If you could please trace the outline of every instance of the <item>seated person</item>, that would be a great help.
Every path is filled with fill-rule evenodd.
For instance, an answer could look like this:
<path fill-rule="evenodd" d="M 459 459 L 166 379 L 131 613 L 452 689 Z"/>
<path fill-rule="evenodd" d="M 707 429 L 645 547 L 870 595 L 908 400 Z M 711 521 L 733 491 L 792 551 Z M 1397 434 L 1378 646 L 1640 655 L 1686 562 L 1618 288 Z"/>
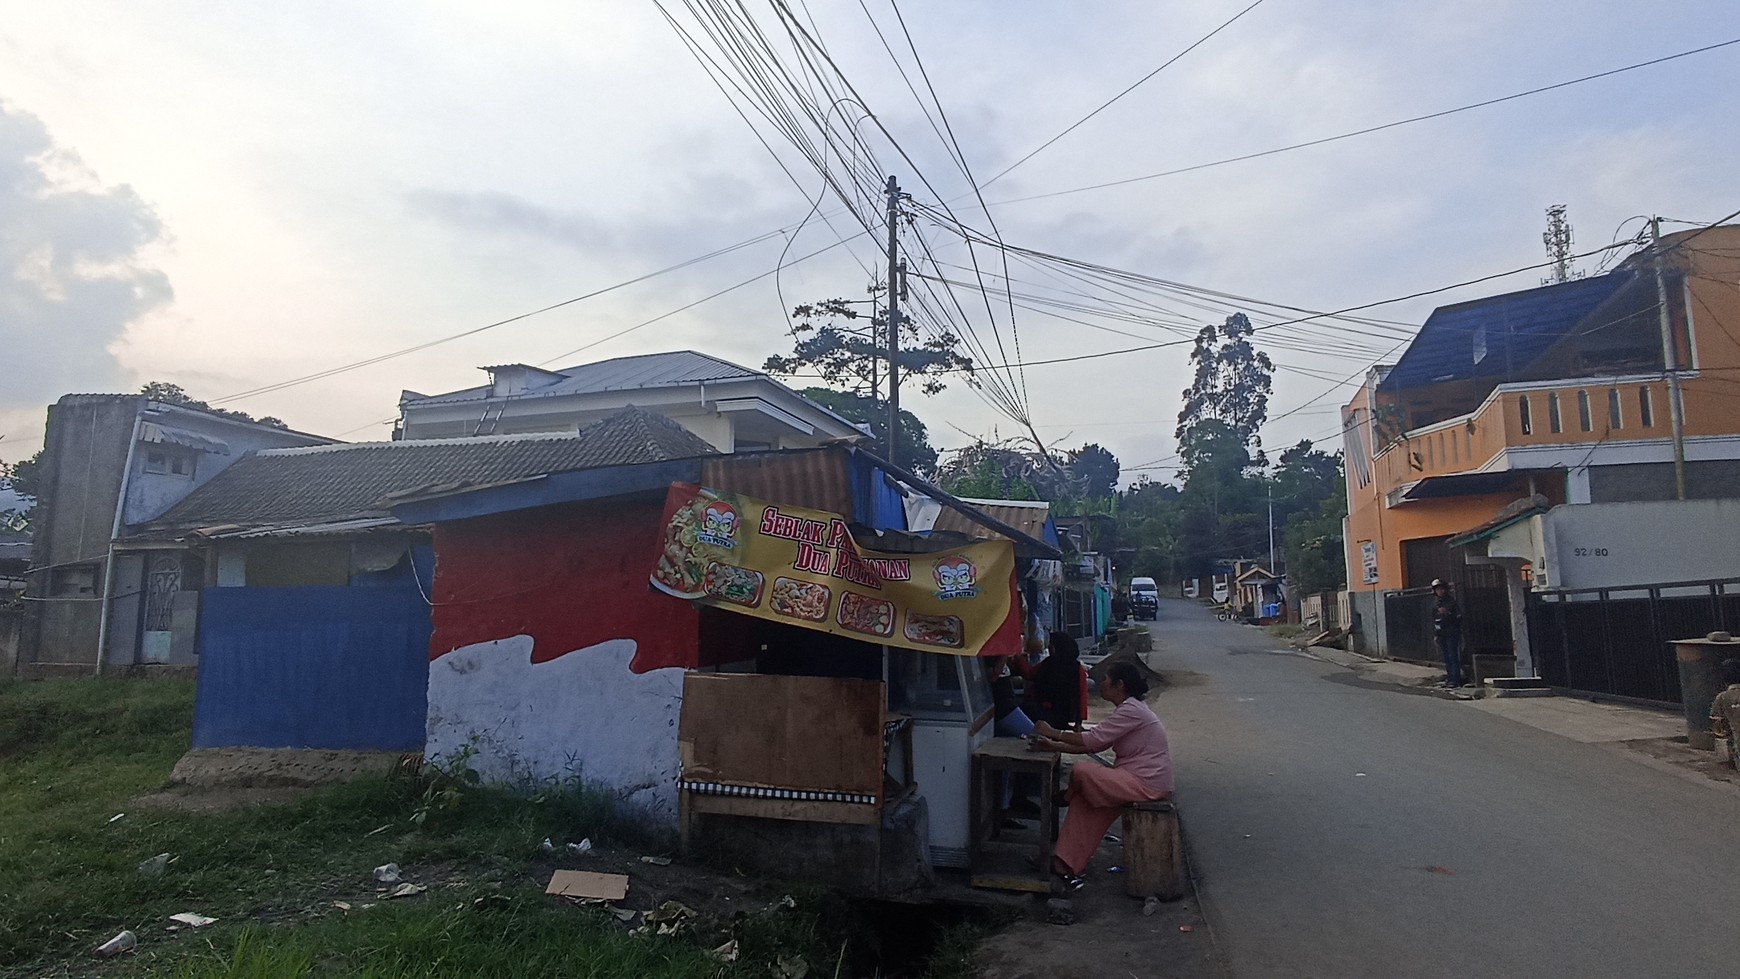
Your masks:
<path fill-rule="evenodd" d="M 1015 693 L 1014 678 L 1006 656 L 984 657 L 983 663 L 991 689 L 994 711 L 994 732 L 997 737 L 1025 737 L 1033 733 L 1033 722 L 1018 704 Z"/>
<path fill-rule="evenodd" d="M 1079 648 L 1073 637 L 1061 632 L 1052 632 L 1050 642 L 1051 654 L 1035 668 L 1029 690 L 1033 718 L 1059 729 L 1079 729 L 1084 718 L 1083 699 L 1084 673 L 1079 661 Z"/>
<path fill-rule="evenodd" d="M 1063 731 L 1044 721 L 1036 723 L 1032 749 L 1085 754 L 1113 748 L 1116 762 L 1109 768 L 1090 760 L 1073 765 L 1065 800 L 1068 810 L 1056 847 L 1053 868 L 1071 890 L 1082 886 L 1081 875 L 1109 827 L 1127 803 L 1170 799 L 1173 783 L 1167 734 L 1160 720 L 1143 701 L 1149 687 L 1134 664 L 1116 662 L 1107 672 L 1102 695 L 1116 707 L 1110 717 L 1085 733 Z"/>
<path fill-rule="evenodd" d="M 1740 743 L 1740 659 L 1728 659 L 1721 664 L 1722 682 L 1727 685 L 1713 700 L 1710 711 L 1712 735 L 1719 739 L 1726 739 L 1729 763 L 1740 767 L 1740 755 L 1736 754 L 1737 743 Z"/>
<path fill-rule="evenodd" d="M 994 717 L 994 735 L 1000 738 L 1026 738 L 1034 732 L 1034 723 L 1017 703 L 1012 674 L 1006 657 L 985 657 L 984 666 L 991 687 Z M 1002 775 L 999 791 L 1001 810 L 1037 815 L 1039 808 L 1032 796 L 1033 788 L 1029 780 L 1022 780 L 1021 797 L 1016 799 L 1016 781 L 1007 775 Z"/>

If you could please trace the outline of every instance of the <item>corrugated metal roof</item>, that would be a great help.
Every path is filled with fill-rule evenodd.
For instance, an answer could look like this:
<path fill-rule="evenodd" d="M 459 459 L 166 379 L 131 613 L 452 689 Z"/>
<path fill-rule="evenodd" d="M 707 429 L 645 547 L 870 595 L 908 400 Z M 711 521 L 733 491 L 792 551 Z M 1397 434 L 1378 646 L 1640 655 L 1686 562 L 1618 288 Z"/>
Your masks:
<path fill-rule="evenodd" d="M 1050 516 L 1049 503 L 1026 501 L 1005 501 L 962 498 L 962 502 L 969 504 L 976 510 L 1033 538 L 1045 540 L 1045 525 Z M 936 519 L 934 529 L 962 533 L 976 539 L 1009 539 L 1004 535 L 973 521 L 957 511 L 945 508 Z"/>
<path fill-rule="evenodd" d="M 763 373 L 691 350 L 684 350 L 616 358 L 555 371 L 562 379 L 532 387 L 514 396 L 520 398 L 560 396 L 687 386 L 712 381 L 765 377 Z M 405 401 L 408 406 L 483 400 L 490 395 L 489 385 Z"/>
<path fill-rule="evenodd" d="M 738 454 L 707 459 L 702 468 L 703 484 L 713 488 L 788 505 L 828 511 L 856 519 L 847 461 L 847 450 L 838 446 L 812 450 Z"/>
<path fill-rule="evenodd" d="M 1437 308 L 1380 385 L 1380 390 L 1397 391 L 1435 383 L 1521 373 L 1580 321 L 1632 279 L 1635 273 L 1627 270 Z"/>
<path fill-rule="evenodd" d="M 664 461 L 716 454 L 709 444 L 661 414 L 630 407 L 574 435 L 533 435 L 347 444 L 301 448 L 263 450 L 238 461 L 159 517 L 133 529 L 132 537 L 173 537 L 202 528 L 225 526 L 225 532 L 265 527 L 305 526 L 387 516 L 386 503 L 394 496 L 437 484 L 455 488 L 499 483 L 547 473 Z"/>

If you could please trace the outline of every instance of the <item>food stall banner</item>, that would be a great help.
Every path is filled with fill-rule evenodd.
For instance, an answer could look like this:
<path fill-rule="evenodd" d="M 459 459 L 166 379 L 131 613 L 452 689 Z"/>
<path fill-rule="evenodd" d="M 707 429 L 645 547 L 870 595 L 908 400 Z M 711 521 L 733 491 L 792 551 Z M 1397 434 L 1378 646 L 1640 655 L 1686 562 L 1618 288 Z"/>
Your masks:
<path fill-rule="evenodd" d="M 748 615 L 879 644 L 961 655 L 1009 655 L 1020 651 L 1018 607 L 1014 600 L 1014 548 L 1010 540 L 985 541 L 925 554 L 891 553 L 857 548 L 844 517 L 830 512 L 782 505 L 684 483 L 674 483 L 667 495 L 663 546 L 650 580 L 654 587 L 671 595 Z"/>

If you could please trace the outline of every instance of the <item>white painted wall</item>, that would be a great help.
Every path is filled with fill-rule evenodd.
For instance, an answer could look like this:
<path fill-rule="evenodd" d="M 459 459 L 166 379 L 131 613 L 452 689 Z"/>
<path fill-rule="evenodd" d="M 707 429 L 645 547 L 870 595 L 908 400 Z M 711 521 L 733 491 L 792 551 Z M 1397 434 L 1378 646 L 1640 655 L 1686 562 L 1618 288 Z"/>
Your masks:
<path fill-rule="evenodd" d="M 1740 577 L 1740 499 L 1633 502 L 1558 506 L 1542 516 L 1541 546 L 1547 560 L 1551 588 L 1591 588 L 1719 578 Z"/>
<path fill-rule="evenodd" d="M 463 647 L 436 659 L 430 664 L 426 754 L 435 763 L 455 756 L 474 743 L 478 751 L 468 762 L 486 781 L 513 784 L 578 778 L 590 786 L 613 790 L 624 803 L 657 822 L 676 825 L 679 765 L 677 738 L 684 671 L 671 667 L 637 675 L 628 670 L 636 648 L 633 640 L 613 640 L 537 664 L 531 663 L 532 639 L 524 635 Z"/>

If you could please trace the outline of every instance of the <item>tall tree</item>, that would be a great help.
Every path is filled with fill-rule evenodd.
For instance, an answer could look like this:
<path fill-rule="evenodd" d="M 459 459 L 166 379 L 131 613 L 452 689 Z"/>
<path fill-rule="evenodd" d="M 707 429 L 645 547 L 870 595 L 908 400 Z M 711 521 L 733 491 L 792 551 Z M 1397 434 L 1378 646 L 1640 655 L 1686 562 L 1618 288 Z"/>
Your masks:
<path fill-rule="evenodd" d="M 1246 314 L 1234 312 L 1220 326 L 1206 325 L 1196 336 L 1190 357 L 1195 369 L 1192 385 L 1183 392 L 1183 403 L 1175 434 L 1182 444 L 1191 430 L 1209 420 L 1223 423 L 1246 449 L 1257 449 L 1256 462 L 1263 462 L 1259 431 L 1267 416 L 1267 402 L 1272 389 L 1273 363 L 1265 352 L 1256 349 L 1249 340 L 1255 330 Z"/>
<path fill-rule="evenodd" d="M 885 382 L 889 357 L 886 332 L 886 310 L 879 307 L 869 316 L 855 308 L 853 301 L 838 298 L 797 306 L 793 311 L 794 352 L 786 356 L 770 356 L 762 367 L 769 374 L 789 377 L 812 369 L 833 387 L 862 395 L 881 397 L 879 387 Z M 932 396 L 945 388 L 947 374 L 961 372 L 971 384 L 974 360 L 958 351 L 959 338 L 946 329 L 925 338 L 911 318 L 902 318 L 898 361 L 903 383 L 916 382 L 921 393 Z"/>
<path fill-rule="evenodd" d="M 1345 588 L 1347 581 L 1347 571 L 1343 538 L 1343 522 L 1348 512 L 1344 483 L 1320 502 L 1315 510 L 1295 514 L 1287 523 L 1283 534 L 1288 580 L 1295 594 L 1302 595 Z"/>
<path fill-rule="evenodd" d="M 872 432 L 872 452 L 889 459 L 887 448 L 887 413 L 885 404 L 871 395 L 818 387 L 802 388 L 799 393 L 857 424 L 868 425 Z M 929 441 L 927 426 L 915 415 L 902 407 L 898 458 L 903 467 L 922 477 L 932 478 L 937 471 L 938 453 Z"/>
<path fill-rule="evenodd" d="M 1067 452 L 1067 470 L 1080 486 L 1081 495 L 1086 499 L 1103 499 L 1115 496 L 1120 472 L 1120 466 L 1116 456 L 1098 444 L 1090 443 Z"/>
<path fill-rule="evenodd" d="M 0 526 L 16 530 L 27 530 L 39 491 L 39 483 L 43 450 L 39 449 L 34 455 L 14 463 L 0 462 L 0 488 L 8 489 L 21 498 L 22 507 L 0 507 Z"/>
<path fill-rule="evenodd" d="M 1073 480 L 1059 460 L 1011 442 L 994 443 L 981 441 L 956 451 L 938 474 L 942 488 L 957 495 L 979 498 L 1059 501 L 1079 498 L 1073 487 Z"/>

